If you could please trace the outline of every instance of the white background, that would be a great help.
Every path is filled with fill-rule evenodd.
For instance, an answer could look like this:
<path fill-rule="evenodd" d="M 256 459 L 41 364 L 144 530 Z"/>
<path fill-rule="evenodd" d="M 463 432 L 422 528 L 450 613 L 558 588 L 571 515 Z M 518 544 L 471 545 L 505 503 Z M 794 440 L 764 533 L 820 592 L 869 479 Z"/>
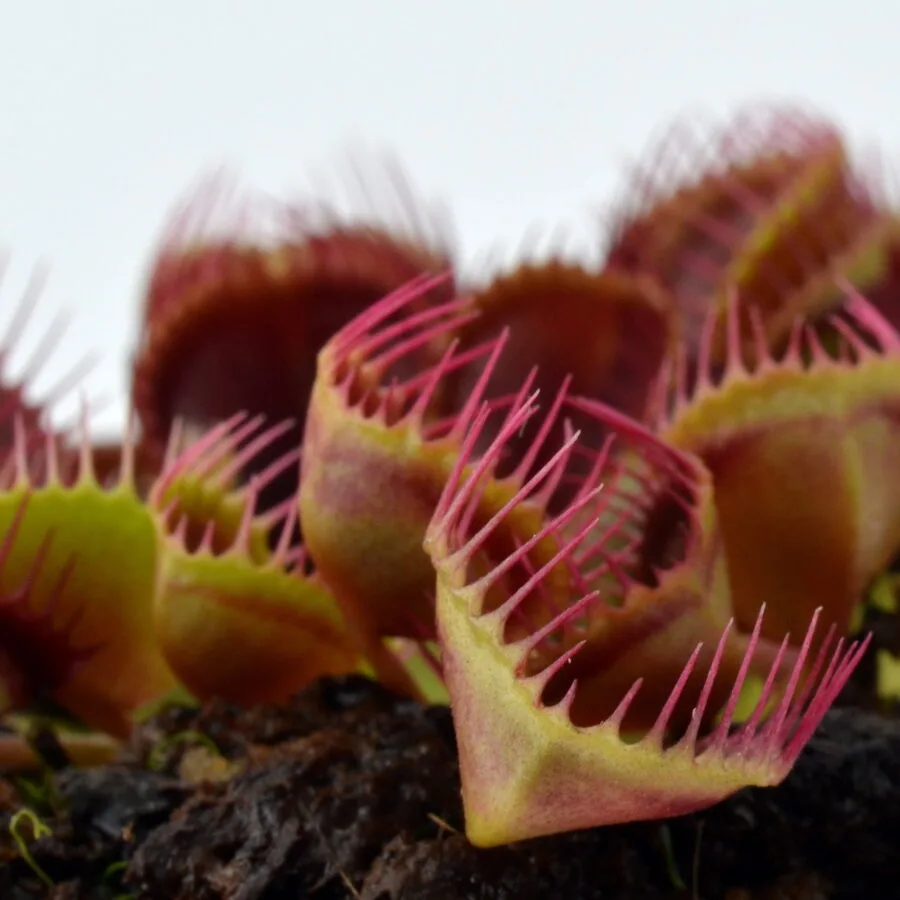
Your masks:
<path fill-rule="evenodd" d="M 279 193 L 318 185 L 311 172 L 327 167 L 335 152 L 362 145 L 396 150 L 417 185 L 451 204 L 465 263 L 495 246 L 513 260 L 532 226 L 587 234 L 626 165 L 670 116 L 695 107 L 724 113 L 743 100 L 762 97 L 808 100 L 840 121 L 856 141 L 879 140 L 893 157 L 900 152 L 900 7 L 883 0 L 758 0 L 754 3 L 650 0 L 451 0 L 282 0 L 153 0 L 0 0 L 0 249 L 12 252 L 12 264 L 0 293 L 0 322 L 8 317 L 32 268 L 41 258 L 52 263 L 52 276 L 28 336 L 12 360 L 19 366 L 51 317 L 66 308 L 74 320 L 37 386 L 46 386 L 89 350 L 100 355 L 89 381 L 90 393 L 108 400 L 98 420 L 106 432 L 122 423 L 140 287 L 151 250 L 168 210 L 201 173 L 223 162 L 237 166 L 246 184 Z"/>

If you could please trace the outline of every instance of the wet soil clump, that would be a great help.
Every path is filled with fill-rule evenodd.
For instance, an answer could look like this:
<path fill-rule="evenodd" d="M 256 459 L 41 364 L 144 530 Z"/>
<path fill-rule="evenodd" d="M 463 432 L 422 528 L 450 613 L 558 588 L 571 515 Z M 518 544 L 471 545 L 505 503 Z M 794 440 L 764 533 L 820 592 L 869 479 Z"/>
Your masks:
<path fill-rule="evenodd" d="M 160 900 L 354 900 L 584 900 L 676 898 L 900 898 L 900 719 L 850 706 L 831 710 L 788 778 L 778 789 L 746 789 L 714 808 L 676 819 L 589 830 L 488 850 L 473 849 L 464 838 L 453 730 L 449 711 L 398 698 L 364 678 L 323 679 L 282 706 L 243 710 L 217 701 L 199 709 L 171 708 L 139 727 L 126 753 L 115 764 L 93 769 L 63 769 L 44 782 L 0 778 L 0 897 L 10 900 L 108 900 L 127 897 Z M 32 859 L 24 858 L 10 828 L 11 818 L 27 803 L 52 833 L 34 838 L 28 820 L 14 828 Z"/>

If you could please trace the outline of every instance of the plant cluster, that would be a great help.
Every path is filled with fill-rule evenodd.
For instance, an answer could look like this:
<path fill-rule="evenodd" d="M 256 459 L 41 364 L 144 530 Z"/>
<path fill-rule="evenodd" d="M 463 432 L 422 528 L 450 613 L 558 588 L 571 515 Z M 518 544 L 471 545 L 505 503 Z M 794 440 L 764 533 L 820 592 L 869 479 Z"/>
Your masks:
<path fill-rule="evenodd" d="M 779 784 L 867 650 L 868 639 L 853 640 L 873 584 L 881 585 L 900 549 L 900 218 L 872 170 L 853 161 L 839 129 L 801 108 L 754 105 L 707 129 L 682 118 L 646 153 L 609 218 L 602 264 L 527 260 L 479 285 L 464 278 L 451 243 L 395 173 L 385 196 L 369 196 L 371 214 L 355 220 L 330 207 L 231 198 L 220 177 L 201 186 L 175 215 L 151 264 L 133 364 L 131 423 L 120 445 L 92 442 L 84 415 L 79 434 L 51 429 L 44 406 L 26 398 L 26 385 L 3 379 L 0 527 L 0 701 L 13 720 L 49 699 L 89 729 L 124 739 L 143 708 L 171 699 L 222 697 L 243 704 L 278 702 L 323 675 L 362 672 L 419 699 L 450 702 L 457 734 L 467 833 L 481 847 L 602 824 L 671 816 L 714 804 L 744 786 Z"/>

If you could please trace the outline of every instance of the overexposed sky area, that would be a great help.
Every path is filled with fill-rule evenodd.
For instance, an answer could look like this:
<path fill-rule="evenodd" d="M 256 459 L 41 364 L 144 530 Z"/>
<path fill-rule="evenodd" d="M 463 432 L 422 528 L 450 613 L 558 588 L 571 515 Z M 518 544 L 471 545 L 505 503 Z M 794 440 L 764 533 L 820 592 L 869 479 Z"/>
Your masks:
<path fill-rule="evenodd" d="M 15 364 L 21 364 L 56 312 L 70 311 L 73 321 L 37 385 L 46 387 L 89 351 L 100 358 L 86 382 L 89 394 L 107 401 L 96 421 L 105 434 L 124 420 L 130 356 L 145 268 L 168 210 L 202 173 L 224 163 L 235 167 L 246 185 L 279 194 L 317 189 L 316 171 L 327 170 L 335 153 L 358 147 L 394 150 L 418 188 L 450 205 L 465 265 L 494 247 L 513 260 L 533 227 L 589 234 L 603 203 L 654 131 L 684 109 L 700 108 L 723 113 L 748 98 L 767 97 L 805 100 L 834 117 L 860 142 L 876 140 L 900 163 L 900 116 L 898 112 L 900 8 L 885 0 L 759 0 L 753 4 L 706 0 L 506 0 L 326 0 L 206 0 L 6 0 L 0 7 L 0 248 L 11 254 L 11 265 L 0 291 L 0 322 L 7 320 L 32 269 L 42 259 L 51 265 L 51 277 Z"/>

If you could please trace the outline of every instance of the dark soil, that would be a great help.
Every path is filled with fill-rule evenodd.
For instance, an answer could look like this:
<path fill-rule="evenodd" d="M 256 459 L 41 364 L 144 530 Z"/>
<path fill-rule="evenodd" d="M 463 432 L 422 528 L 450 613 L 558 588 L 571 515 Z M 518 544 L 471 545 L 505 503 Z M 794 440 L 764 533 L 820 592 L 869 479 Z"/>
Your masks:
<path fill-rule="evenodd" d="M 327 679 L 301 693 L 286 707 L 242 710 L 216 702 L 200 710 L 171 709 L 141 727 L 121 763 L 93 770 L 66 769 L 56 774 L 41 817 L 53 834 L 28 842 L 32 858 L 56 886 L 47 888 L 20 854 L 8 830 L 10 815 L 22 807 L 21 787 L 0 778 L 0 896 L 6 900 L 134 897 L 164 900 L 275 900 L 279 898 L 390 900 L 575 900 L 593 898 L 728 898 L 900 898 L 900 720 L 850 706 L 831 711 L 784 785 L 773 789 L 748 789 L 711 809 L 679 819 L 591 830 L 487 851 L 472 848 L 464 836 L 450 711 L 398 699 L 364 678 Z M 186 739 L 163 744 L 163 737 L 188 731 L 207 735 L 226 759 L 237 762 L 240 772 L 230 773 L 224 760 Z M 162 750 L 157 770 L 147 769 L 148 754 Z"/>

